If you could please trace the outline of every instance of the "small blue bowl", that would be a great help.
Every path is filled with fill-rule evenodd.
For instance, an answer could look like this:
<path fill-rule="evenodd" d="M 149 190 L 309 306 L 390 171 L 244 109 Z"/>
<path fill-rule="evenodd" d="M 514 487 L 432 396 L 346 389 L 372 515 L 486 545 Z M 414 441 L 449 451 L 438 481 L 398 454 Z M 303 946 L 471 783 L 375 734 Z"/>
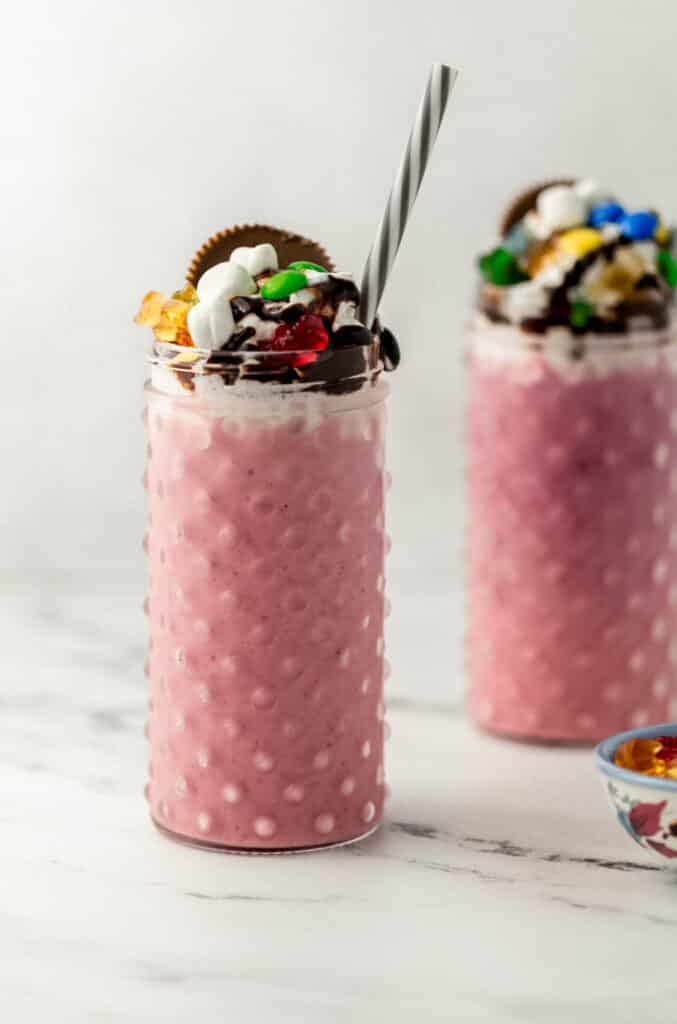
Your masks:
<path fill-rule="evenodd" d="M 610 737 L 601 742 L 596 749 L 596 761 L 607 793 L 621 826 L 632 839 L 664 865 L 677 869 L 677 780 L 645 775 L 614 765 L 614 755 L 621 744 L 634 739 L 650 739 L 660 736 L 677 736 L 677 723 L 660 725 L 623 732 Z"/>

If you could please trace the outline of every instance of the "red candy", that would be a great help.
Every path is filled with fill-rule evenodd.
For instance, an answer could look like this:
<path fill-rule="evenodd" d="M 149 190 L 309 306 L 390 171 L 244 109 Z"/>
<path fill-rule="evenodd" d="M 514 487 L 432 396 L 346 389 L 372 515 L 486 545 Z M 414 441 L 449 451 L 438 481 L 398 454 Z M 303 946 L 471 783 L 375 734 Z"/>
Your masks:
<path fill-rule="evenodd" d="M 658 740 L 661 744 L 660 756 L 667 761 L 671 762 L 677 758 L 677 736 L 665 736 L 663 737 L 658 737 Z"/>
<path fill-rule="evenodd" d="M 288 361 L 294 366 L 301 366 L 314 361 L 316 356 L 312 353 L 326 349 L 329 344 L 329 335 L 321 318 L 312 314 L 305 314 L 293 325 L 282 323 L 278 326 L 270 339 L 260 346 L 266 350 L 280 352 L 309 353 L 295 356 Z"/>
<path fill-rule="evenodd" d="M 289 325 L 282 323 L 276 329 L 269 341 L 261 343 L 261 347 L 267 350 L 278 351 L 294 351 L 294 336 L 292 328 Z"/>
<path fill-rule="evenodd" d="M 622 744 L 615 753 L 614 760 L 618 766 L 647 775 L 653 775 L 677 780 L 677 736 L 660 736 L 652 738 L 644 738 L 629 740 Z"/>
<path fill-rule="evenodd" d="M 294 327 L 294 340 L 297 350 L 309 350 L 320 351 L 326 349 L 329 343 L 329 336 L 321 318 L 312 314 L 306 314 L 299 319 Z"/>

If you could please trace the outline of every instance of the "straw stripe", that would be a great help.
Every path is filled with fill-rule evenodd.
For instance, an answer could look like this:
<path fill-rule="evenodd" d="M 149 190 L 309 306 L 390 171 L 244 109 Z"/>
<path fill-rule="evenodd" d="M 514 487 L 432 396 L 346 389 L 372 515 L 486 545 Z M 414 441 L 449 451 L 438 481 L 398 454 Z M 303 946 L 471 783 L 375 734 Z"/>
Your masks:
<path fill-rule="evenodd" d="M 382 294 L 385 284 L 390 255 L 389 251 L 390 233 L 390 210 L 388 210 L 388 214 L 384 219 L 379 248 L 378 253 L 378 260 L 376 265 L 377 277 L 377 294 Z"/>
<path fill-rule="evenodd" d="M 419 171 L 419 184 L 424 175 L 430 150 L 431 114 L 431 108 L 432 100 L 431 93 L 432 77 L 428 81 L 423 103 L 421 134 L 421 165 Z"/>
<path fill-rule="evenodd" d="M 410 204 L 410 199 L 409 199 L 411 183 L 411 165 L 409 161 L 405 161 L 403 169 L 401 189 L 399 195 L 399 205 L 398 209 L 399 223 L 402 224 L 406 222 L 407 210 Z"/>
<path fill-rule="evenodd" d="M 446 108 L 449 95 L 458 73 L 444 64 L 435 64 L 432 68 L 420 106 L 390 195 L 364 270 L 361 288 L 360 320 L 368 326 L 372 325 L 391 269 L 404 233 L 409 216 L 420 187 Z"/>

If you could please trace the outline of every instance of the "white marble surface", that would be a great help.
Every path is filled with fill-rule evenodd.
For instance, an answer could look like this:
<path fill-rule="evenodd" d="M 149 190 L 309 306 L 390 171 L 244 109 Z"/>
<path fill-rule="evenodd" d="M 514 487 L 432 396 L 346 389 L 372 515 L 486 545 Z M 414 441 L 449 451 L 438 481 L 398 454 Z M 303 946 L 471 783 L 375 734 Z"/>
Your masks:
<path fill-rule="evenodd" d="M 672 945 L 677 924 L 677 882 L 651 864 L 612 821 L 588 750 L 552 749 L 501 742 L 475 733 L 464 721 L 458 681 L 458 613 L 432 591 L 425 604 L 396 594 L 391 650 L 396 670 L 390 694 L 388 776 L 393 792 L 386 825 L 370 842 L 343 850 L 293 857 L 249 858 L 204 853 L 169 843 L 151 829 L 141 794 L 145 771 L 142 590 L 128 583 L 7 585 L 0 596 L 3 627 L 0 738 L 0 986 L 3 1022 L 167 1022 L 206 1019 L 244 1024 L 387 1021 L 588 1022 L 609 1019 L 618 1024 L 674 1020 L 677 986 Z"/>

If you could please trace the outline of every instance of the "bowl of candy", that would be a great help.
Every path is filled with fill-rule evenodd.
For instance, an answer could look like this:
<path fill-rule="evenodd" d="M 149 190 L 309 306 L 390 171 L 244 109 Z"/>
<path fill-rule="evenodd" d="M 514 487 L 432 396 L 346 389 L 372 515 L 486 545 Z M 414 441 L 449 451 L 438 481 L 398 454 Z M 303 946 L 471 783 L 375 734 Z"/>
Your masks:
<path fill-rule="evenodd" d="M 632 839 L 667 866 L 677 868 L 677 724 L 666 724 L 619 733 L 602 741 L 596 749 L 597 764 L 606 790 L 620 824 Z"/>

